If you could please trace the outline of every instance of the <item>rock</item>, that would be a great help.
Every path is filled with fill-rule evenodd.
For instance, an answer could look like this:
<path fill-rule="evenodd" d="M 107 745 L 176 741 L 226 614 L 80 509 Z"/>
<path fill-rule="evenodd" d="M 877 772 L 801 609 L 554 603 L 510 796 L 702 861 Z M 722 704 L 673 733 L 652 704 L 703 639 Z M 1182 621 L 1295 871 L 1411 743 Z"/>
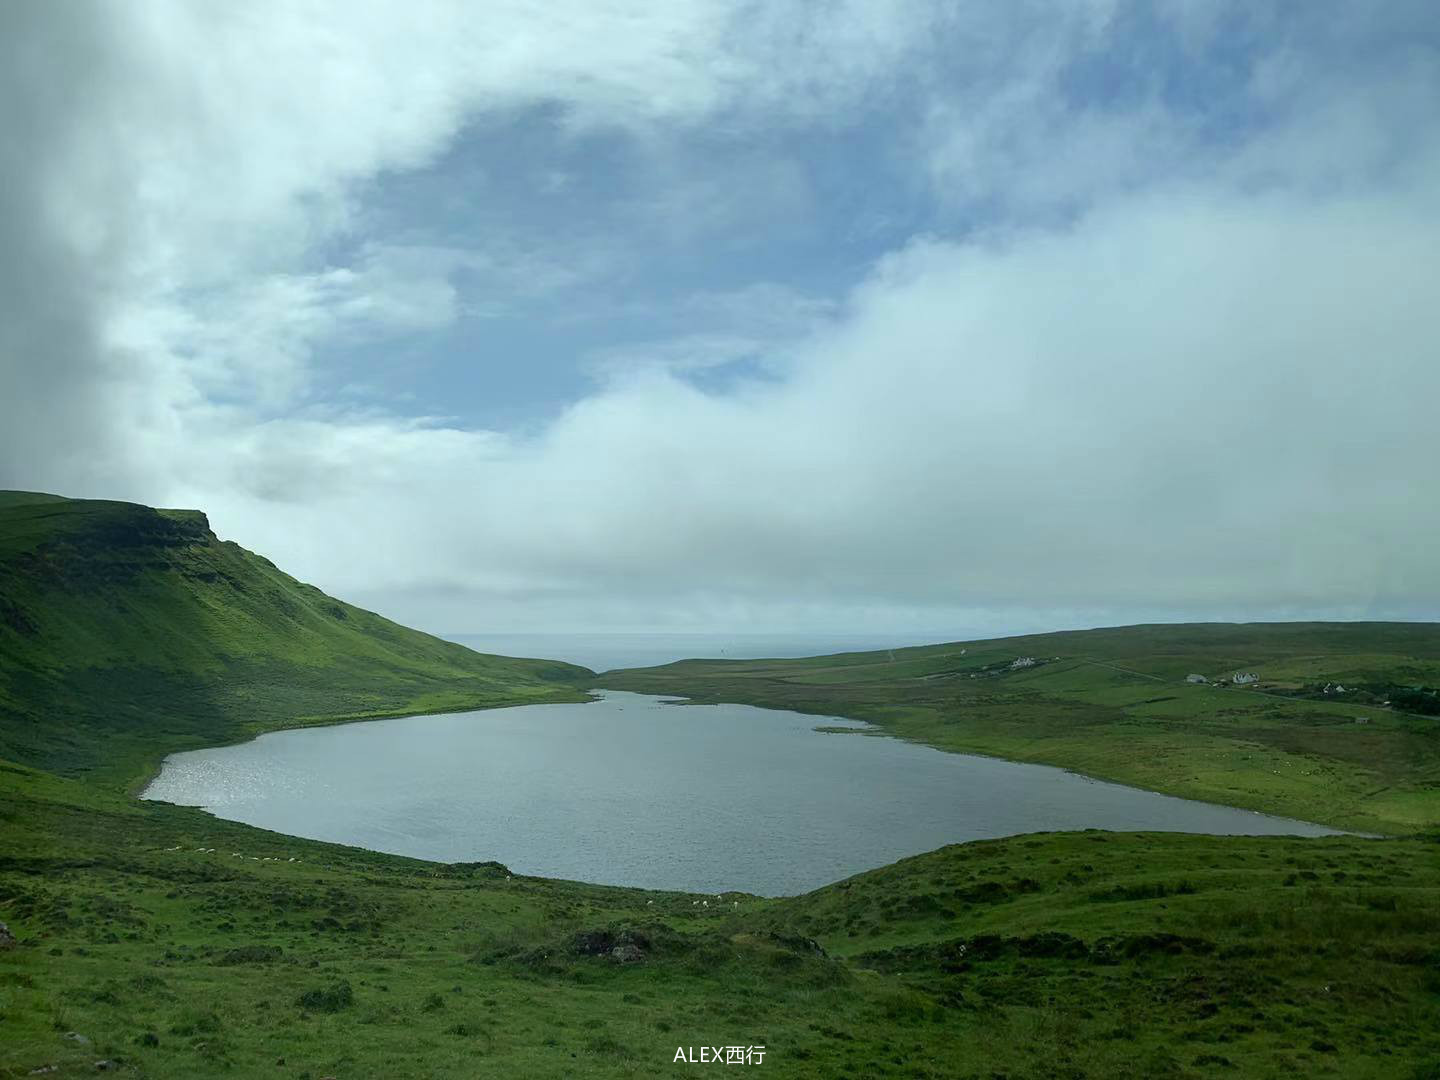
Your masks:
<path fill-rule="evenodd" d="M 569 950 L 576 955 L 605 957 L 617 963 L 629 963 L 644 959 L 646 953 L 651 947 L 650 939 L 642 932 L 628 928 L 617 930 L 601 929 L 581 931 L 572 936 Z"/>
<path fill-rule="evenodd" d="M 4 922 L 0 922 L 0 950 L 7 950 L 16 948 L 18 944 L 17 939 Z"/>
<path fill-rule="evenodd" d="M 119 1068 L 119 1063 L 113 1060 L 105 1059 L 94 1062 L 94 1068 L 98 1071 L 111 1071 Z"/>
<path fill-rule="evenodd" d="M 601 955 L 609 953 L 616 946 L 615 935 L 610 930 L 587 930 L 575 933 L 570 942 L 571 951 L 580 955 Z"/>
<path fill-rule="evenodd" d="M 89 1038 L 77 1032 L 72 1031 L 64 1034 L 62 1038 L 67 1041 L 75 1043 L 79 1045 L 89 1045 L 91 1041 Z"/>
<path fill-rule="evenodd" d="M 59 1071 L 59 1065 L 51 1065 L 43 1066 L 30 1070 L 28 1075 L 40 1075 L 52 1073 Z"/>

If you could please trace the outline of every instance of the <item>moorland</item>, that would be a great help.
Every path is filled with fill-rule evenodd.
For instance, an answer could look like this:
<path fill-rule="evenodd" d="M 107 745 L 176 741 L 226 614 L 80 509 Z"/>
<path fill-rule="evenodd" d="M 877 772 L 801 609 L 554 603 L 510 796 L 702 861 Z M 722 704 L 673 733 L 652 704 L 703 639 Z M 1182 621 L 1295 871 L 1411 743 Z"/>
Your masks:
<path fill-rule="evenodd" d="M 1425 696 L 1437 683 L 1440 631 L 1414 624 L 1137 627 L 785 662 L 697 662 L 599 676 L 567 664 L 479 655 L 335 600 L 213 533 L 200 513 L 9 492 L 0 496 L 0 922 L 0 1076 L 320 1077 L 653 1076 L 670 1072 L 679 1047 L 765 1047 L 760 1071 L 780 1076 L 1039 1077 L 1440 1077 L 1440 816 L 1436 816 L 1436 718 L 1397 708 L 1390 686 Z M 664 893 L 524 877 L 496 863 L 435 864 L 283 836 L 133 796 L 167 753 L 301 724 L 581 698 L 593 684 L 867 719 L 887 733 L 951 749 L 1068 766 L 1097 776 L 1376 833 L 1311 839 L 1085 832 L 1041 834 L 950 846 L 791 898 Z M 1214 685 L 1239 669 L 1259 677 L 1248 687 Z M 1334 682 L 1362 687 L 1354 700 L 1335 700 Z"/>

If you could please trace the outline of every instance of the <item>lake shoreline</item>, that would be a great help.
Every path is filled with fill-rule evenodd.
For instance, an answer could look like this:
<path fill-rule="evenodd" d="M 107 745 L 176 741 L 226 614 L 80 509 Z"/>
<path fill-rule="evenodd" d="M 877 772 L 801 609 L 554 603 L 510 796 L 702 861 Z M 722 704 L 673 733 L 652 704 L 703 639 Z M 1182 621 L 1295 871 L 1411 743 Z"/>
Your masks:
<path fill-rule="evenodd" d="M 1440 731 L 1433 721 L 1346 701 L 1277 696 L 1260 689 L 1191 683 L 1185 672 L 1214 671 L 1239 647 L 1270 652 L 1274 686 L 1305 679 L 1319 659 L 1289 656 L 1325 628 L 1268 624 L 1249 628 L 1140 626 L 794 659 L 698 660 L 601 674 L 594 685 L 650 693 L 687 695 L 693 703 L 732 702 L 870 722 L 893 736 L 939 749 L 1064 768 L 1082 775 L 1188 799 L 1307 821 L 1368 835 L 1402 836 L 1428 832 L 1440 821 L 1440 796 L 1429 779 L 1440 762 Z M 1348 673 L 1352 661 L 1337 655 L 1323 666 Z M 1254 637 L 1241 647 L 1232 640 L 1241 632 Z"/>
<path fill-rule="evenodd" d="M 578 711 L 564 703 L 482 710 L 366 719 L 339 726 L 281 728 L 240 743 L 170 754 L 141 798 L 201 808 L 215 817 L 294 836 L 441 864 L 494 858 L 530 876 L 668 891 L 736 891 L 789 897 L 947 845 L 1043 832 L 1177 832 L 1208 835 L 1343 836 L 1329 825 L 1156 792 L 1054 766 L 925 746 L 854 719 L 847 733 L 884 736 L 879 745 L 814 739 L 829 732 L 809 714 L 744 705 L 696 707 L 678 697 L 604 691 Z M 707 780 L 712 772 L 740 775 L 757 756 L 768 762 L 750 779 Z M 736 853 L 708 867 L 691 848 Z M 284 817 L 299 799 L 303 829 Z M 684 704 L 685 723 L 662 713 Z M 710 762 L 703 771 L 686 764 L 690 756 Z M 581 740 L 584 750 L 572 755 L 565 741 Z M 484 759 L 489 772 L 458 764 Z M 746 849 L 764 837 L 763 857 Z M 473 819 L 466 834 L 452 822 Z"/>

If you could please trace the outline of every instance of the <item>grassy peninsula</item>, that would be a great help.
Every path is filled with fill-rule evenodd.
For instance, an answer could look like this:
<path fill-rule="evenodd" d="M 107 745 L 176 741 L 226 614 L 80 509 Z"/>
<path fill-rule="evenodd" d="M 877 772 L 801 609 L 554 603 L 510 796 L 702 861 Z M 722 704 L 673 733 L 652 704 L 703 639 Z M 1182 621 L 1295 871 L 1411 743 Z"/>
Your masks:
<path fill-rule="evenodd" d="M 128 794 L 162 754 L 282 726 L 355 716 L 577 698 L 591 675 L 570 665 L 479 656 L 336 601 L 211 533 L 200 514 L 9 493 L 0 503 L 0 922 L 0 1077 L 118 1075 L 140 1077 L 647 1077 L 672 1073 L 677 1047 L 765 1047 L 756 1075 L 1010 1078 L 1323 1076 L 1419 1080 L 1440 1075 L 1440 835 L 1425 828 L 1429 796 L 1401 738 L 1428 738 L 1420 723 L 1380 709 L 1364 732 L 1402 750 L 1393 772 L 1416 801 L 1410 835 L 1388 838 L 1227 838 L 1087 832 L 1037 835 L 952 846 L 789 899 L 651 892 L 522 877 L 495 863 L 436 864 L 295 839 Z M 971 682 L 994 695 L 990 752 L 1043 761 L 1053 700 L 1077 723 L 1151 736 L 1147 709 L 1105 664 L 1163 677 L 1148 697 L 1171 697 L 1171 678 L 1131 656 L 1074 659 L 969 678 L 979 645 L 956 659 L 956 646 L 780 665 L 685 665 L 603 678 L 602 682 L 874 718 L 906 736 L 979 750 L 987 729 L 976 717 L 948 743 L 949 712 L 920 693 L 968 694 Z M 1228 668 L 1231 652 L 1175 652 L 1175 671 Z M 1076 698 L 1027 679 L 1064 677 L 1098 681 Z M 1208 691 L 1236 708 L 1263 701 L 1230 689 Z M 1403 824 L 1372 798 L 1352 813 Z M 1347 742 L 1334 759 L 1371 768 Z M 1279 704 L 1331 715 L 1323 700 Z M 1026 699 L 1039 708 L 1025 747 Z"/>
<path fill-rule="evenodd" d="M 1151 625 L 1046 634 L 794 660 L 685 661 L 656 668 L 608 672 L 600 680 L 605 687 L 688 697 L 697 702 L 737 702 L 866 720 L 890 734 L 946 749 L 1066 767 L 1089 775 L 1173 794 L 1365 831 L 1401 834 L 1440 828 L 1440 715 L 1427 714 L 1440 683 L 1440 624 L 1361 623 Z M 1256 681 L 1236 685 L 1236 674 Z"/>

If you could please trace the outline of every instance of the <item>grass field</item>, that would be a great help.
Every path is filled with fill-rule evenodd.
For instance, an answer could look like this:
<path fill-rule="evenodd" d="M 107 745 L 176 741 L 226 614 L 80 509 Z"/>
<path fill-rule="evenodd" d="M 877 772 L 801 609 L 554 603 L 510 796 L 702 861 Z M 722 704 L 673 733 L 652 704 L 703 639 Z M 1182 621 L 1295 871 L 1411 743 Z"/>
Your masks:
<path fill-rule="evenodd" d="M 1239 1077 L 1440 1078 L 1440 834 L 1430 829 L 1429 728 L 1378 709 L 1369 725 L 1343 726 L 1328 703 L 1287 701 L 1238 690 L 1176 690 L 1176 672 L 1248 664 L 1266 677 L 1352 667 L 1392 675 L 1404 655 L 1425 684 L 1434 661 L 1427 628 L 1375 627 L 1354 654 L 1343 636 L 1299 659 L 1282 631 L 1191 628 L 1106 631 L 1066 659 L 1003 675 L 1014 641 L 774 664 L 688 665 L 605 677 L 604 682 L 865 717 L 913 738 L 1033 760 L 1089 752 L 1091 766 L 1163 778 L 1155 762 L 1115 760 L 1138 747 L 1170 746 L 1169 767 L 1298 809 L 1306 786 L 1281 765 L 1264 793 L 1253 759 L 1200 767 L 1226 745 L 1334 767 L 1345 818 L 1382 820 L 1405 837 L 1251 838 L 1089 832 L 1034 835 L 948 847 L 789 899 L 650 892 L 515 876 L 497 863 L 439 865 L 291 838 L 130 795 L 164 752 L 339 717 L 579 698 L 591 674 L 566 665 L 480 656 L 338 602 L 211 534 L 198 514 L 0 493 L 0 917 L 13 936 L 0 935 L 0 1077 L 121 1075 L 139 1078 L 648 1077 L 675 1073 L 676 1048 L 765 1047 L 757 1075 L 1005 1078 Z M 1353 786 L 1382 768 L 1391 776 L 1391 802 Z M 1171 651 L 1144 655 L 1132 646 L 1147 636 Z M 1330 630 L 1293 630 L 1308 641 Z"/>
<path fill-rule="evenodd" d="M 57 1065 L 57 1076 L 94 1075 L 96 1061 L 119 1062 L 126 1075 L 149 1077 L 645 1077 L 669 1074 L 677 1046 L 766 1046 L 761 1075 L 941 1077 L 1334 1077 L 1419 1080 L 1440 1075 L 1440 843 L 1430 840 L 1227 838 L 1095 833 L 1038 835 L 949 847 L 789 900 L 654 893 L 517 877 L 496 866 L 441 866 L 303 841 L 212 819 L 190 809 L 136 802 L 87 783 L 16 769 L 0 789 L 0 908 L 22 945 L 0 953 L 0 1077 Z M 609 952 L 631 941 L 640 955 L 621 964 Z"/>
<path fill-rule="evenodd" d="M 1141 626 L 959 643 L 797 660 L 695 661 L 604 674 L 599 682 L 606 687 L 689 697 L 698 702 L 737 702 L 868 720 L 891 734 L 947 749 L 1066 767 L 1089 775 L 1179 795 L 1366 831 L 1400 833 L 1440 828 L 1440 717 L 1411 715 L 1344 698 L 1288 696 L 1322 683 L 1440 685 L 1440 624 L 1290 624 Z M 1221 682 L 1238 670 L 1256 673 L 1261 681 L 1247 688 Z M 1008 666 L 1020 657 L 1036 657 L 1036 665 L 1013 670 Z M 1200 686 L 1185 682 L 1189 673 L 1215 680 Z"/>

